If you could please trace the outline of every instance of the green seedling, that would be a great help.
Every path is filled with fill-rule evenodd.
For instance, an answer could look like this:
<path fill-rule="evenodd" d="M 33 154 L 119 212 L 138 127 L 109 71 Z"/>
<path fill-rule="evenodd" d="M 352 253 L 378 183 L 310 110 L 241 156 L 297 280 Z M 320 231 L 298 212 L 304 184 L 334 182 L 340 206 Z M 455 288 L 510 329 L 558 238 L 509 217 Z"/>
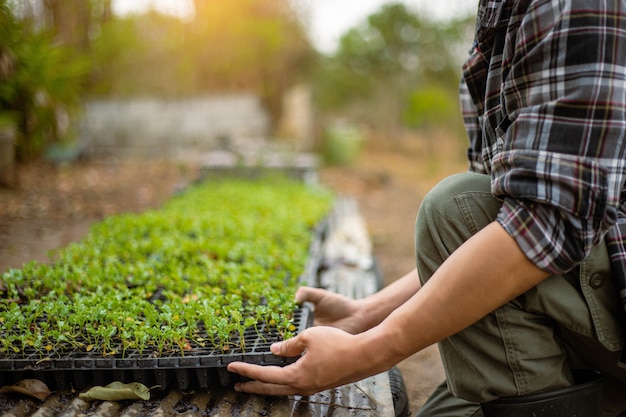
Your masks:
<path fill-rule="evenodd" d="M 270 182 L 228 180 L 199 184 L 173 199 L 161 209 L 141 213 L 112 216 L 93 226 L 89 234 L 83 241 L 71 244 L 53 253 L 49 263 L 31 262 L 18 269 L 11 269 L 0 276 L 0 357 L 12 358 L 35 352 L 42 358 L 58 357 L 70 352 L 98 353 L 104 356 L 124 357 L 131 352 L 154 356 L 185 354 L 201 349 L 213 349 L 225 352 L 246 349 L 244 333 L 253 329 L 264 340 L 269 340 L 271 332 L 287 339 L 294 334 L 295 290 L 304 272 L 315 227 L 329 211 L 333 196 L 323 190 L 283 179 Z"/>

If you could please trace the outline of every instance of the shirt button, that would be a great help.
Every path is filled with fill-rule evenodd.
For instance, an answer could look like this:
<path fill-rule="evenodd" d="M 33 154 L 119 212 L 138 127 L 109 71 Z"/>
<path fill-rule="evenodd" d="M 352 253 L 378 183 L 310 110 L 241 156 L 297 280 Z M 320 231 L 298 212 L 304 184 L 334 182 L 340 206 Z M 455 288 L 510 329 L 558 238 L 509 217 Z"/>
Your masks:
<path fill-rule="evenodd" d="M 591 288 L 596 289 L 600 288 L 603 284 L 605 280 L 605 278 L 600 274 L 593 274 L 589 280 L 589 284 Z"/>

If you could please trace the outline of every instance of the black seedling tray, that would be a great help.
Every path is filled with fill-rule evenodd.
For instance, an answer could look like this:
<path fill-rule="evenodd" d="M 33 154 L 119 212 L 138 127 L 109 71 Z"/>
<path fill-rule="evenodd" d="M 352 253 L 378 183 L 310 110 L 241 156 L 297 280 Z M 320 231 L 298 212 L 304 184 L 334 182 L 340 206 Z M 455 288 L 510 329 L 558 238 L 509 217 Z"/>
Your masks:
<path fill-rule="evenodd" d="M 162 390 L 173 388 L 186 389 L 200 389 L 218 386 L 227 387 L 242 379 L 239 375 L 228 372 L 226 368 L 229 363 L 239 361 L 256 364 L 285 366 L 296 361 L 298 357 L 286 358 L 273 355 L 270 351 L 270 344 L 283 339 L 275 329 L 259 324 L 256 329 L 252 327 L 243 332 L 245 350 L 233 348 L 240 345 L 238 336 L 231 335 L 228 352 L 215 347 L 205 348 L 194 346 L 193 349 L 155 356 L 152 352 L 135 352 L 128 350 L 122 355 L 104 356 L 99 352 L 80 352 L 76 351 L 43 353 L 38 351 L 16 353 L 0 359 L 0 386 L 11 385 L 21 380 L 31 378 L 41 380 L 52 390 L 79 390 L 96 385 L 106 385 L 111 382 L 118 381 L 127 383 L 138 382 L 150 387 L 158 386 Z M 327 216 L 315 228 L 307 262 L 299 281 L 303 285 L 317 285 L 319 271 L 322 267 L 322 245 L 327 236 L 330 223 Z M 294 319 L 295 335 L 313 324 L 313 309 L 309 302 L 295 310 Z"/>
<path fill-rule="evenodd" d="M 270 351 L 270 345 L 280 339 L 278 332 L 258 326 L 258 331 L 252 327 L 244 332 L 245 350 L 232 349 L 227 353 L 215 348 L 187 350 L 184 355 L 152 357 L 147 354 L 140 354 L 127 351 L 124 357 L 105 357 L 100 354 L 78 353 L 71 353 L 61 356 L 43 356 L 39 353 L 26 354 L 0 359 L 0 386 L 13 384 L 23 379 L 35 378 L 43 381 L 52 390 L 82 389 L 94 385 L 105 385 L 114 381 L 129 382 L 139 382 L 150 387 L 157 386 L 163 390 L 175 387 L 182 389 L 205 388 L 216 386 L 228 386 L 241 379 L 238 375 L 227 372 L 226 367 L 230 362 L 241 361 L 255 364 L 284 366 L 296 361 L 298 357 L 286 358 L 273 355 Z M 294 317 L 294 325 L 298 333 L 311 326 L 313 319 L 313 312 L 310 305 L 305 304 L 296 311 Z M 238 344 L 239 340 L 233 337 L 234 344 Z"/>

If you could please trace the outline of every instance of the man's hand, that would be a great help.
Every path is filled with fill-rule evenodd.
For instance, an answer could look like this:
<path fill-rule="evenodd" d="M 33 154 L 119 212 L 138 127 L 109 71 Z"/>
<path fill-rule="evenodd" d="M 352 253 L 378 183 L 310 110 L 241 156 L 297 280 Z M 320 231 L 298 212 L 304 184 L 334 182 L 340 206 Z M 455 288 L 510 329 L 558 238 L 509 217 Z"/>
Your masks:
<path fill-rule="evenodd" d="M 306 287 L 300 287 L 296 293 L 296 299 L 298 303 L 310 302 L 315 306 L 314 315 L 314 326 L 329 326 L 337 328 L 353 334 L 359 333 L 367 329 L 363 321 L 364 314 L 359 314 L 360 308 L 359 301 L 347 297 L 342 295 L 318 288 Z"/>
<path fill-rule="evenodd" d="M 365 298 L 356 300 L 342 295 L 321 289 L 308 287 L 301 287 L 296 294 L 296 299 L 299 303 L 310 302 L 315 305 L 315 325 L 332 326 L 353 334 L 357 334 L 368 330 L 379 324 L 395 309 L 404 303 L 420 289 L 420 283 L 417 270 L 414 269 L 376 293 Z"/>
<path fill-rule="evenodd" d="M 271 346 L 272 353 L 279 356 L 292 357 L 302 355 L 296 362 L 285 367 L 256 365 L 240 362 L 236 362 L 228 364 L 228 370 L 253 380 L 253 381 L 236 383 L 235 389 L 240 392 L 268 395 L 310 395 L 323 390 L 356 381 L 383 371 L 363 357 L 361 338 L 338 329 L 329 327 L 319 326 L 307 329 L 295 337 Z"/>
<path fill-rule="evenodd" d="M 386 370 L 393 364 L 374 364 L 374 360 L 384 359 L 382 354 L 372 355 L 374 342 L 370 336 L 362 334 L 380 322 L 392 310 L 412 295 L 420 287 L 416 271 L 412 272 L 377 294 L 366 299 L 355 300 L 345 296 L 318 288 L 302 287 L 296 292 L 296 299 L 299 303 L 310 302 L 315 306 L 314 319 L 315 326 L 288 340 L 273 344 L 270 349 L 277 356 L 293 357 L 303 355 L 296 362 L 285 367 L 256 365 L 240 362 L 235 362 L 228 365 L 228 370 L 254 380 L 253 381 L 238 383 L 234 389 L 241 392 L 271 395 L 310 395 L 320 391 L 353 382 Z M 383 342 L 377 346 L 386 346 Z"/>

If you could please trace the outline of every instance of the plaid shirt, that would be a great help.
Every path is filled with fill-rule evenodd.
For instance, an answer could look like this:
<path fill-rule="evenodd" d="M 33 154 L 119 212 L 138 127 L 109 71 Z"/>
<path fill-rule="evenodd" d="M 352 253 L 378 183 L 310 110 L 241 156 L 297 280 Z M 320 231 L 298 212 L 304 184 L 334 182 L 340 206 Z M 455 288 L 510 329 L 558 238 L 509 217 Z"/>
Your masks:
<path fill-rule="evenodd" d="M 504 202 L 497 219 L 525 253 L 540 269 L 559 275 L 574 268 L 588 255 L 593 246 L 606 240 L 612 263 L 612 269 L 622 301 L 626 303 L 626 2 L 622 0 L 480 0 L 475 41 L 463 70 L 461 97 L 464 118 L 470 141 L 468 152 L 470 170 L 491 175 L 492 192 Z"/>

